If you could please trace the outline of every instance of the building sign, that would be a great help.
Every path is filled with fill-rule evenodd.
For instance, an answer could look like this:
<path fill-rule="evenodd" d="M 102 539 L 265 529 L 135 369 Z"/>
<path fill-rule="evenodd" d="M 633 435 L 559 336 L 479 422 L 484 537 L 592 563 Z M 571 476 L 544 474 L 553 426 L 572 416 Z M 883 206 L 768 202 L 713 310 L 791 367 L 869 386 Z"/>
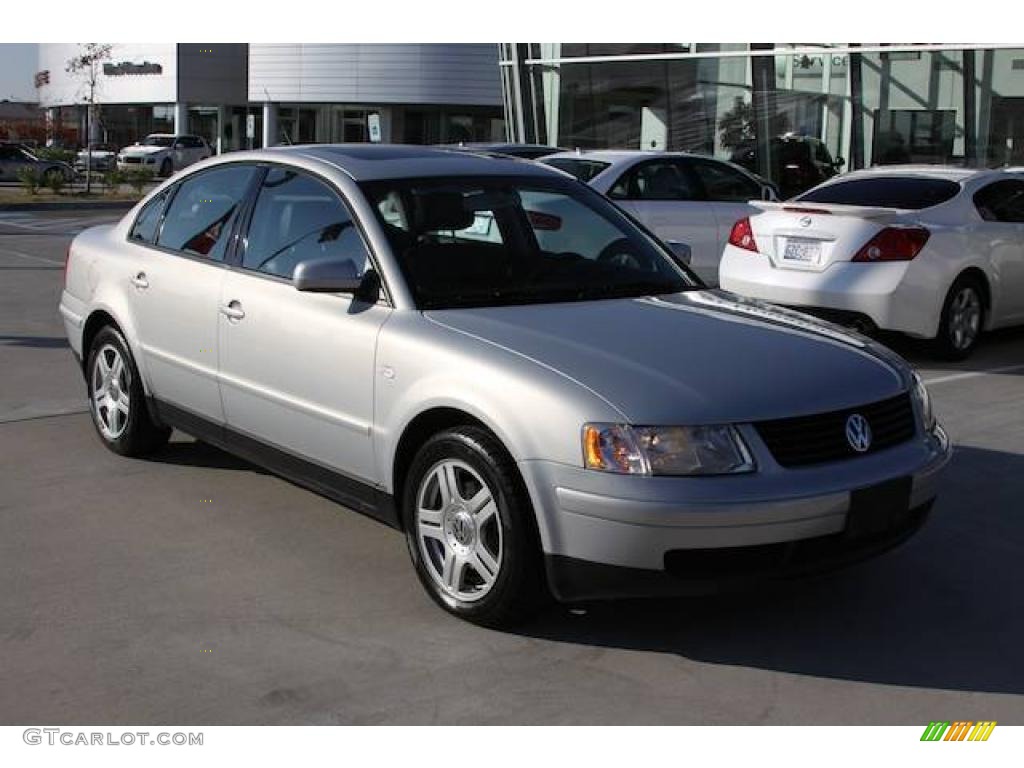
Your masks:
<path fill-rule="evenodd" d="M 104 63 L 103 68 L 104 75 L 109 76 L 142 75 L 161 75 L 163 71 L 162 65 L 145 61 L 140 64 L 130 62 L 110 63 Z"/>
<path fill-rule="evenodd" d="M 367 119 L 369 138 L 372 143 L 380 143 L 382 139 L 381 124 L 380 115 L 377 113 L 368 113 Z"/>
<path fill-rule="evenodd" d="M 37 89 L 50 83 L 50 70 L 44 70 L 36 73 L 34 76 L 34 84 Z"/>

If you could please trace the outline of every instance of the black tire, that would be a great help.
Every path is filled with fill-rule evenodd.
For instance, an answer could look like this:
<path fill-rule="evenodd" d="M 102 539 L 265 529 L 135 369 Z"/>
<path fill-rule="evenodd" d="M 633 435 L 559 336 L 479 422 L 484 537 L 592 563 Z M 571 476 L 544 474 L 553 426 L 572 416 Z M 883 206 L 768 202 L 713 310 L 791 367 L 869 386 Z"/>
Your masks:
<path fill-rule="evenodd" d="M 966 275 L 957 279 L 948 292 L 943 305 L 938 332 L 933 341 L 933 348 L 938 357 L 948 360 L 963 360 L 970 356 L 980 341 L 985 323 L 986 311 L 985 290 L 980 280 L 974 276 Z M 966 301 L 976 307 L 976 322 L 970 322 L 966 327 L 960 314 L 961 302 Z"/>
<path fill-rule="evenodd" d="M 166 178 L 170 177 L 173 171 L 173 163 L 169 158 L 165 158 L 161 164 L 159 173 L 160 177 Z"/>
<path fill-rule="evenodd" d="M 119 455 L 132 457 L 146 455 L 162 447 L 168 440 L 172 430 L 167 427 L 155 424 L 151 418 L 145 402 L 145 394 L 137 367 L 130 350 L 120 331 L 111 326 L 105 326 L 95 335 L 88 353 L 86 372 L 86 384 L 90 413 L 99 438 L 106 447 Z M 120 430 L 110 431 L 109 416 L 103 414 L 109 407 L 97 403 L 94 384 L 97 376 L 104 378 L 97 370 L 98 358 L 104 351 L 104 361 L 117 358 L 110 351 L 115 349 L 123 363 L 123 375 L 118 377 L 116 391 L 126 390 L 128 394 L 127 417 Z M 117 419 L 126 418 L 119 414 Z"/>
<path fill-rule="evenodd" d="M 510 455 L 490 432 L 475 426 L 460 426 L 435 434 L 419 450 L 407 474 L 402 495 L 402 514 L 410 555 L 420 581 L 433 599 L 448 612 L 473 623 L 496 628 L 505 628 L 520 622 L 543 605 L 547 596 L 540 546 L 533 509 L 526 488 Z M 440 463 L 448 459 L 466 464 L 485 482 L 497 509 L 493 525 L 501 525 L 501 555 L 494 581 L 484 596 L 474 600 L 462 600 L 446 591 L 437 581 L 430 563 L 425 562 L 418 531 L 417 508 L 421 486 Z"/>

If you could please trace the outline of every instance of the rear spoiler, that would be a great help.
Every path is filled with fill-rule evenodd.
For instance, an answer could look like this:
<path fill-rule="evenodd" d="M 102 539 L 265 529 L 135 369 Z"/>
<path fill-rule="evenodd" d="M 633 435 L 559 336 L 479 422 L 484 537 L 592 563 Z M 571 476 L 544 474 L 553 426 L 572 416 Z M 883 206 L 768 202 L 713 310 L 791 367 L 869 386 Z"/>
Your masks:
<path fill-rule="evenodd" d="M 750 200 L 749 205 L 765 211 L 787 212 L 809 214 L 837 215 L 868 219 L 890 218 L 908 213 L 906 209 L 849 205 L 842 204 L 788 201 L 789 202 Z"/>

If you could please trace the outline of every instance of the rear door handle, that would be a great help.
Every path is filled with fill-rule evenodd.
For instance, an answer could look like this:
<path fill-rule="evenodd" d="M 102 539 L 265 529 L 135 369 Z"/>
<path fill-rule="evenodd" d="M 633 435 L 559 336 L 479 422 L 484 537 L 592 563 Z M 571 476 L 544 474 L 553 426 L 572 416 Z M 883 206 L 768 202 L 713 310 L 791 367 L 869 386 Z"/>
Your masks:
<path fill-rule="evenodd" d="M 230 320 L 237 321 L 242 319 L 245 317 L 245 313 L 239 301 L 234 300 L 225 305 L 220 305 L 219 311 Z"/>
<path fill-rule="evenodd" d="M 149 287 L 149 283 L 146 274 L 140 271 L 134 277 L 130 278 L 131 283 L 138 289 L 145 289 Z"/>

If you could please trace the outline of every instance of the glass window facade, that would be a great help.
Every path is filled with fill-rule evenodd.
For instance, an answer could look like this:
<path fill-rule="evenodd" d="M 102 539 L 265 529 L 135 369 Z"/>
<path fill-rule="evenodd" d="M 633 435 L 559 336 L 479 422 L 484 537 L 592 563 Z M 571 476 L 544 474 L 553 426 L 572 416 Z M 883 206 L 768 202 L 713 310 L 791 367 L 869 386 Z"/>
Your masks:
<path fill-rule="evenodd" d="M 585 149 L 606 148 L 693 151 L 731 160 L 772 180 L 789 197 L 841 171 L 891 163 L 943 163 L 990 166 L 1024 163 L 1024 48 L 854 44 L 610 44 L 529 43 L 500 46 L 508 139 Z"/>

